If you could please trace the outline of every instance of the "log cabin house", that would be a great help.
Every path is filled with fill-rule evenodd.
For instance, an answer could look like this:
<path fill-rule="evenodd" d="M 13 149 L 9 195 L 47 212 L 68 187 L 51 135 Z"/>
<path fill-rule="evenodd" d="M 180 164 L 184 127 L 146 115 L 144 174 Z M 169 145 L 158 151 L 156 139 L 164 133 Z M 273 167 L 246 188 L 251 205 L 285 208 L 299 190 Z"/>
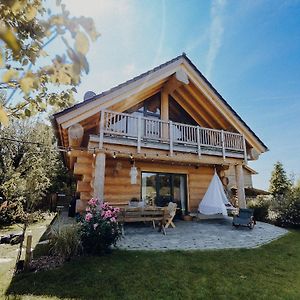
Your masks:
<path fill-rule="evenodd" d="M 179 56 L 155 68 L 109 90 L 97 95 L 91 92 L 86 93 L 84 101 L 54 115 L 52 121 L 60 146 L 70 150 L 63 153 L 65 163 L 77 178 L 77 192 L 81 194 L 76 207 L 79 211 L 85 207 L 85 202 L 93 196 L 118 205 L 125 204 L 134 197 L 149 204 L 164 205 L 173 200 L 184 212 L 194 212 L 205 193 L 216 169 L 225 187 L 229 184 L 236 186 L 239 206 L 246 207 L 244 187 L 245 179 L 252 184 L 251 177 L 254 171 L 247 165 L 249 160 L 257 160 L 261 154 L 268 150 L 266 146 L 208 81 L 184 53 Z"/>

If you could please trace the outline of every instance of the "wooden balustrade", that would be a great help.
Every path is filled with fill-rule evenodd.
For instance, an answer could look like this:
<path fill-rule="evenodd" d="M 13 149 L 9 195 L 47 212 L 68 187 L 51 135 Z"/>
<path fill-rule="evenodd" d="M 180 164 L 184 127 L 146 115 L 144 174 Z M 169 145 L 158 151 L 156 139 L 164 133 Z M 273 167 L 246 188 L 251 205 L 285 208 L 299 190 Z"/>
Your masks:
<path fill-rule="evenodd" d="M 169 144 L 170 155 L 172 156 L 175 146 L 179 146 L 194 147 L 200 158 L 203 149 L 217 152 L 225 158 L 228 152 L 237 152 L 243 154 L 246 162 L 247 158 L 246 145 L 243 135 L 236 133 L 197 126 L 151 118 L 104 110 L 101 112 L 100 129 L 100 140 L 99 147 L 103 147 L 103 140 L 105 137 L 110 138 L 127 138 L 136 142 L 139 154 L 144 143 Z M 126 144 L 125 139 L 123 144 Z"/>

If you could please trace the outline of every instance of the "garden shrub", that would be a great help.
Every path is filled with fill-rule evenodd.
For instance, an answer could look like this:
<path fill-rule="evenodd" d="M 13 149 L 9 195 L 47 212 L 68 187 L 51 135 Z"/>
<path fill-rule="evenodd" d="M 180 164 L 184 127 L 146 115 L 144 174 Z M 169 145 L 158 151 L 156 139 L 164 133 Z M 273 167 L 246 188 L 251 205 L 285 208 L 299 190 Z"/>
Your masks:
<path fill-rule="evenodd" d="M 85 214 L 81 221 L 81 239 L 84 252 L 88 254 L 94 254 L 99 255 L 105 253 L 109 251 L 111 246 L 114 245 L 115 246 L 117 241 L 121 236 L 121 230 L 119 225 L 117 222 L 117 215 L 120 209 L 111 207 L 106 203 L 101 204 L 99 200 L 95 199 L 91 199 L 88 203 Z"/>
<path fill-rule="evenodd" d="M 248 207 L 254 209 L 254 216 L 255 220 L 264 222 L 268 221 L 268 213 L 270 205 L 270 200 L 271 202 L 270 196 L 264 196 L 260 195 L 255 198 L 248 201 L 247 204 Z"/>
<path fill-rule="evenodd" d="M 291 189 L 289 193 L 285 194 L 283 198 L 282 195 L 272 197 L 271 203 L 268 215 L 268 219 L 274 224 L 280 226 L 291 227 L 295 227 L 300 228 L 300 192 L 296 189 Z"/>
<path fill-rule="evenodd" d="M 23 221 L 24 212 L 23 207 L 23 203 L 21 203 L 21 201 L 10 202 L 6 201 L 0 205 L 0 226 L 10 225 L 15 223 L 19 223 Z"/>
<path fill-rule="evenodd" d="M 52 229 L 50 236 L 50 253 L 55 256 L 61 257 L 62 259 L 67 261 L 74 257 L 82 252 L 82 247 L 80 237 L 80 232 L 78 224 L 74 225 L 70 225 L 66 226 L 56 229 Z"/>

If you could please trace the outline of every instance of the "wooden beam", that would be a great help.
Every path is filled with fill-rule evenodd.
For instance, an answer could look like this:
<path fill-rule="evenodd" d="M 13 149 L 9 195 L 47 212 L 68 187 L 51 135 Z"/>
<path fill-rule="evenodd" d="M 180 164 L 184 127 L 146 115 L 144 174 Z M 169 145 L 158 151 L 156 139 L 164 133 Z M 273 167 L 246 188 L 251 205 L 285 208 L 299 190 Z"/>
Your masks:
<path fill-rule="evenodd" d="M 86 201 L 91 199 L 92 197 L 91 193 L 87 192 L 81 192 L 80 195 L 80 200 Z"/>
<path fill-rule="evenodd" d="M 209 124 L 198 114 L 196 112 L 184 98 L 177 93 L 177 91 L 176 91 L 170 95 L 177 101 L 184 110 L 201 126 L 204 127 L 209 127 Z"/>
<path fill-rule="evenodd" d="M 241 208 L 246 208 L 245 192 L 244 185 L 244 175 L 243 166 L 242 164 L 238 164 L 235 166 L 236 182 L 237 190 L 237 194 L 239 206 Z"/>
<path fill-rule="evenodd" d="M 89 182 L 79 181 L 77 181 L 77 187 L 76 191 L 79 192 L 91 192 L 92 188 L 91 190 L 91 186 Z"/>
<path fill-rule="evenodd" d="M 87 174 L 83 174 L 82 179 L 83 182 L 91 182 L 92 180 L 92 176 L 91 176 Z"/>
<path fill-rule="evenodd" d="M 217 124 L 217 127 L 224 128 L 222 129 L 227 129 L 229 124 L 228 121 L 224 121 L 224 117 L 217 109 L 213 107 L 202 93 L 193 86 L 193 84 L 190 84 L 190 85 L 186 87 L 186 91 L 192 96 L 211 117 Z"/>
<path fill-rule="evenodd" d="M 183 62 L 180 58 L 179 60 L 175 61 L 164 68 L 158 70 L 154 72 L 147 76 L 135 81 L 130 84 L 124 85 L 124 87 L 118 89 L 94 101 L 92 101 L 81 107 L 57 118 L 57 122 L 64 128 L 67 128 L 73 124 L 77 123 L 86 118 L 94 114 L 102 109 L 105 109 L 141 92 L 141 91 L 154 86 L 169 76 L 173 74 L 177 70 L 179 65 Z"/>
<path fill-rule="evenodd" d="M 87 151 L 79 150 L 74 150 L 76 149 L 72 150 L 71 149 L 70 156 L 73 157 L 88 157 L 92 158 L 92 153 L 91 153 Z"/>
<path fill-rule="evenodd" d="M 93 162 L 93 158 L 91 157 L 82 156 L 78 156 L 77 159 L 77 163 L 92 164 Z"/>
<path fill-rule="evenodd" d="M 181 69 L 179 69 L 165 84 L 163 87 L 162 91 L 166 93 L 166 94 L 170 94 L 180 87 L 180 86 L 189 84 L 189 82 L 187 74 Z"/>
<path fill-rule="evenodd" d="M 183 99 L 187 99 L 186 100 L 195 111 L 196 112 L 203 118 L 210 128 L 214 128 L 215 129 L 221 127 L 219 123 L 214 120 L 214 116 L 213 116 L 208 112 L 207 111 L 204 105 L 195 99 L 195 97 L 185 88 L 181 87 L 176 91 Z"/>
<path fill-rule="evenodd" d="M 166 91 L 162 90 L 161 95 L 161 119 L 165 121 L 169 121 L 169 95 Z"/>
<path fill-rule="evenodd" d="M 107 108 L 109 110 L 110 110 L 118 112 L 123 112 L 130 108 L 134 106 L 157 93 L 161 90 L 162 82 L 160 85 L 153 87 L 142 92 L 129 98 L 124 101 Z"/>
<path fill-rule="evenodd" d="M 185 61 L 184 60 L 183 66 L 189 75 L 190 81 L 194 83 L 195 87 L 201 91 L 201 92 L 212 105 L 225 117 L 227 122 L 240 133 L 245 135 L 246 141 L 260 153 L 266 152 L 265 148 L 258 139 L 243 123 L 231 110 L 220 98 L 211 88 L 204 79 L 200 77 L 198 73 L 194 70 L 192 66 Z"/>
<path fill-rule="evenodd" d="M 117 152 L 117 157 L 116 159 L 120 158 L 129 159 L 129 155 L 132 154 L 136 160 L 163 162 L 179 164 L 182 163 L 187 164 L 191 163 L 192 164 L 216 164 L 223 165 L 234 164 L 234 165 L 243 163 L 243 158 L 226 157 L 226 163 L 221 156 L 214 156 L 201 153 L 201 159 L 199 159 L 198 154 L 187 153 L 177 152 L 175 150 L 173 156 L 170 156 L 169 150 L 164 150 L 144 148 L 141 149 L 141 153 L 137 153 L 137 149 L 136 146 L 115 145 L 106 144 L 105 147 L 106 148 L 105 152 L 107 155 L 107 157 L 112 157 L 112 153 Z M 155 155 L 153 154 L 155 151 Z"/>
<path fill-rule="evenodd" d="M 92 174 L 92 168 L 91 164 L 75 163 L 74 166 L 74 172 L 72 172 L 76 175 L 81 175 L 85 174 L 90 175 Z"/>

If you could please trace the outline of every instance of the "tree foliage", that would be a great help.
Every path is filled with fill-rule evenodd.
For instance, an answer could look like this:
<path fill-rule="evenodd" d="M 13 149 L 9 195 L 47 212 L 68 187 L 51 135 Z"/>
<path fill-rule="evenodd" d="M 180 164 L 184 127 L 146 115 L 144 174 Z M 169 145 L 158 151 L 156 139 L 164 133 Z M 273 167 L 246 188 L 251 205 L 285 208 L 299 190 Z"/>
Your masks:
<path fill-rule="evenodd" d="M 99 35 L 96 30 L 92 19 L 84 17 L 72 17 L 69 12 L 61 1 L 57 1 L 56 13 L 46 9 L 46 2 L 42 0 L 0 0 L 0 90 L 6 91 L 7 95 L 0 105 L 0 123 L 7 124 L 10 115 L 20 118 L 31 116 L 38 112 L 45 111 L 48 105 L 61 108 L 68 107 L 73 101 L 73 92 L 80 81 L 83 72 L 88 73 L 89 67 L 86 57 L 89 47 L 90 41 L 95 41 Z M 58 42 L 63 43 L 62 53 L 57 53 L 54 57 L 50 57 L 45 48 L 48 44 L 58 40 L 58 36 L 62 40 Z M 16 91 L 19 101 L 11 101 Z M 65 88 L 57 93 L 57 86 L 62 86 Z"/>
<path fill-rule="evenodd" d="M 0 194 L 6 202 L 6 207 L 11 207 L 18 210 L 20 215 L 25 210 L 31 211 L 38 205 L 48 191 L 52 191 L 56 188 L 55 192 L 62 191 L 65 187 L 66 183 L 67 171 L 63 166 L 59 154 L 54 148 L 55 142 L 51 127 L 43 123 L 31 121 L 17 121 L 15 120 L 7 127 L 2 130 L 0 134 L 1 141 L 0 146 Z M 13 141 L 14 139 L 23 141 L 22 143 Z M 7 137 L 8 140 L 2 139 Z"/>
<path fill-rule="evenodd" d="M 270 184 L 270 191 L 272 195 L 268 212 L 268 219 L 273 223 L 277 225 L 285 226 L 298 227 L 300 226 L 300 189 L 299 185 L 293 185 L 291 181 L 287 176 L 282 163 L 277 162 L 274 167 L 271 177 Z"/>
<path fill-rule="evenodd" d="M 270 182 L 270 186 L 269 190 L 271 194 L 275 197 L 279 196 L 283 196 L 289 192 L 291 186 L 291 182 L 288 178 L 285 170 L 284 169 L 283 165 L 281 162 L 277 162 L 274 166 L 274 168 L 272 172 Z"/>

